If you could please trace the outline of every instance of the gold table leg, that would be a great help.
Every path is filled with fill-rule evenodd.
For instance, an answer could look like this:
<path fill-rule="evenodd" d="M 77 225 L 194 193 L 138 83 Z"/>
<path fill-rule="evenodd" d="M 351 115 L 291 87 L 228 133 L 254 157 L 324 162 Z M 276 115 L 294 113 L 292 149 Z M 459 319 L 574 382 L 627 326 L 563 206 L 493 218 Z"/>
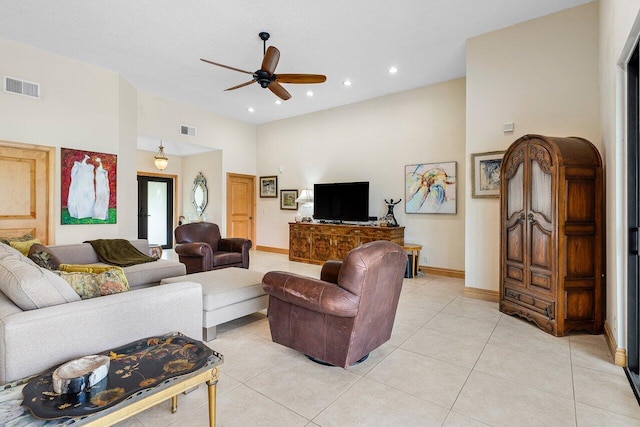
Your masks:
<path fill-rule="evenodd" d="M 209 380 L 207 380 L 208 389 L 209 407 L 209 423 L 210 427 L 215 427 L 216 419 L 216 387 L 219 377 L 219 369 L 217 366 L 212 373 L 212 378 Z"/>
<path fill-rule="evenodd" d="M 176 413 L 178 408 L 178 396 L 176 395 L 172 397 L 171 409 L 171 413 Z"/>

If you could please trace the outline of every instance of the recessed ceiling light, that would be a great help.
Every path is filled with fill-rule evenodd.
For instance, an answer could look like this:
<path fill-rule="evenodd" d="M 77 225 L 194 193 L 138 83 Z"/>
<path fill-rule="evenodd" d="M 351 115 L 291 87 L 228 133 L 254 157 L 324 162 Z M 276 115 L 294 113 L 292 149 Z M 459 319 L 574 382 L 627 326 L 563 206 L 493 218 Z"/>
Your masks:
<path fill-rule="evenodd" d="M 283 102 L 281 100 L 277 99 L 276 101 L 275 99 L 275 104 L 279 105 Z"/>
<path fill-rule="evenodd" d="M 306 92 L 306 95 L 310 97 L 312 97 L 314 95 L 313 91 L 310 90 Z"/>
<path fill-rule="evenodd" d="M 352 84 L 350 80 L 345 80 L 344 82 L 343 80 L 343 85 L 346 86 L 351 86 L 351 84 Z"/>
<path fill-rule="evenodd" d="M 394 74 L 398 72 L 398 69 L 394 66 L 393 66 L 389 69 L 389 73 L 392 74 Z"/>
<path fill-rule="evenodd" d="M 247 110 L 248 112 L 253 113 L 255 111 L 253 107 L 249 107 Z"/>

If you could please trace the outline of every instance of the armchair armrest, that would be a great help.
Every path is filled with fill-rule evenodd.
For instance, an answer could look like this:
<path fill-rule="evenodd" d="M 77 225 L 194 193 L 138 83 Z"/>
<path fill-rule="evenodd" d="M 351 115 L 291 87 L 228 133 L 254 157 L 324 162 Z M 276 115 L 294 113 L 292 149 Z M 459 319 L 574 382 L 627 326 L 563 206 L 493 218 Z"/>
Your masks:
<path fill-rule="evenodd" d="M 336 284 L 338 283 L 338 276 L 343 264 L 343 260 L 329 260 L 322 266 L 320 280 L 325 281 Z"/>
<path fill-rule="evenodd" d="M 212 250 L 209 244 L 202 242 L 194 242 L 188 243 L 177 244 L 174 249 L 176 253 L 180 256 L 195 257 L 204 257 L 211 254 Z"/>
<path fill-rule="evenodd" d="M 358 311 L 359 303 L 359 297 L 351 293 L 335 284 L 312 278 L 287 272 L 274 271 L 268 273 L 263 277 L 262 284 L 266 293 L 273 297 L 310 310 L 339 317 L 355 317 Z"/>
<path fill-rule="evenodd" d="M 249 267 L 249 251 L 252 246 L 252 241 L 248 239 L 240 238 L 223 238 L 219 240 L 218 249 L 221 251 L 242 253 L 242 260 L 243 268 L 248 269 Z"/>

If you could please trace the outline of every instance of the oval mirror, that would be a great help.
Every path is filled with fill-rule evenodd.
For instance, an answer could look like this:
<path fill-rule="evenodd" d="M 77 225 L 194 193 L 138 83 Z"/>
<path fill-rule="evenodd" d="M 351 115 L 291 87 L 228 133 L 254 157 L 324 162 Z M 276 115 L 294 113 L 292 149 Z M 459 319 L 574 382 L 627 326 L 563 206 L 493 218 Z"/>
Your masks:
<path fill-rule="evenodd" d="M 206 184 L 206 180 L 200 171 L 199 173 L 194 181 L 194 184 L 192 194 L 192 202 L 195 209 L 198 215 L 202 215 L 208 203 L 208 190 Z"/>

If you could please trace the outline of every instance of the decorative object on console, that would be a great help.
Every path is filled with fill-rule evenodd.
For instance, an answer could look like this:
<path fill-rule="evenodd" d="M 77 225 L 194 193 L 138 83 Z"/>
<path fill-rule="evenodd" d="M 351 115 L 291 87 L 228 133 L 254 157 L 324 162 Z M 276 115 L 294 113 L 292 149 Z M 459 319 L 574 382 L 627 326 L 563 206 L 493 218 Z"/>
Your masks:
<path fill-rule="evenodd" d="M 163 170 L 168 166 L 168 159 L 164 152 L 164 148 L 162 144 L 162 140 L 161 139 L 158 153 L 154 156 L 154 161 L 156 168 L 162 171 Z"/>
<path fill-rule="evenodd" d="M 394 227 L 398 227 L 399 225 L 395 217 L 394 212 L 394 207 L 402 201 L 402 199 L 398 199 L 395 203 L 393 198 L 388 201 L 385 199 L 384 200 L 387 205 L 388 211 L 382 221 L 380 225 L 383 226 Z"/>
<path fill-rule="evenodd" d="M 297 210 L 298 206 L 296 201 L 298 197 L 298 190 L 280 190 L 280 210 Z"/>
<path fill-rule="evenodd" d="M 107 376 L 110 364 L 110 357 L 103 355 L 91 355 L 75 359 L 64 364 L 57 368 L 52 374 L 53 391 L 58 394 L 77 394 L 93 386 L 98 383 Z"/>
<path fill-rule="evenodd" d="M 502 161 L 505 151 L 496 151 L 491 152 L 472 154 L 472 198 L 500 198 L 500 172 Z"/>
<path fill-rule="evenodd" d="M 205 209 L 208 203 L 208 189 L 205 178 L 200 171 L 194 181 L 194 184 L 192 192 L 192 203 L 196 212 L 198 216 L 202 216 Z"/>
<path fill-rule="evenodd" d="M 277 198 L 277 176 L 265 176 L 259 178 L 260 186 L 260 198 Z"/>
<path fill-rule="evenodd" d="M 117 218 L 116 199 L 117 155 L 95 152 L 61 148 L 61 224 L 115 224 Z"/>
<path fill-rule="evenodd" d="M 296 200 L 296 203 L 301 204 L 300 212 L 301 222 L 313 222 L 314 194 L 313 190 L 309 189 L 304 189 Z"/>
<path fill-rule="evenodd" d="M 406 213 L 424 213 L 447 214 L 455 214 L 457 210 L 456 188 L 457 162 L 451 161 L 452 162 L 430 163 L 407 165 L 405 168 L 405 209 Z"/>

